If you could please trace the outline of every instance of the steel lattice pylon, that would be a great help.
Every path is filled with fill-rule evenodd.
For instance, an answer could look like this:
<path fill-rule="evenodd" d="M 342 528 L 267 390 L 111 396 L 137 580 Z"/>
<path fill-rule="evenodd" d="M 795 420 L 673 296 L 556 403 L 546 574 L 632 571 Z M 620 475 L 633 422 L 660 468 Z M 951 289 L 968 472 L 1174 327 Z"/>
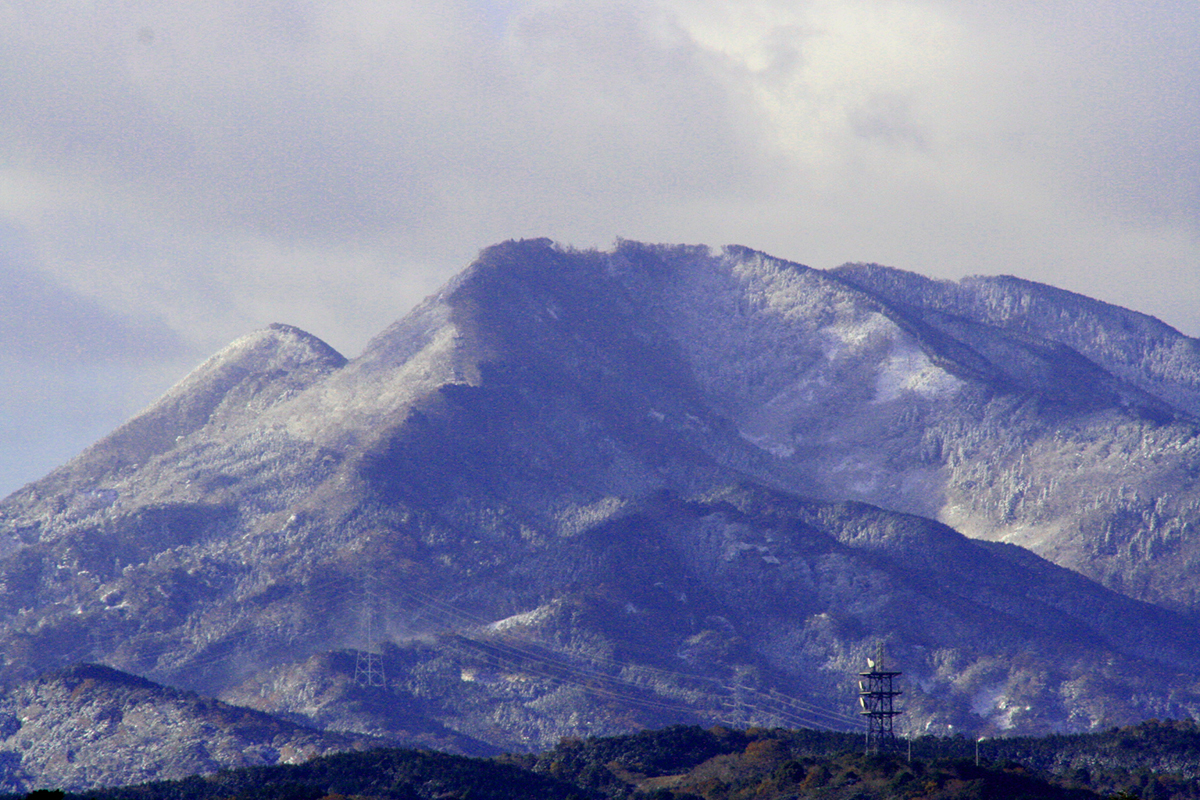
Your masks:
<path fill-rule="evenodd" d="M 363 652 L 359 651 L 357 655 L 354 681 L 361 686 L 371 686 L 386 687 L 386 682 L 383 667 L 382 654 L 370 652 Z"/>
<path fill-rule="evenodd" d="M 374 573 L 368 570 L 364 575 L 362 591 L 364 600 L 363 605 L 363 616 L 366 644 L 366 650 L 357 652 L 354 682 L 361 686 L 369 686 L 386 687 L 386 680 L 384 672 L 382 653 L 376 651 L 374 618 L 377 599 L 374 583 Z"/>
<path fill-rule="evenodd" d="M 859 700 L 862 714 L 867 720 L 866 753 L 888 752 L 898 749 L 893 722 L 895 717 L 902 712 L 894 708 L 894 699 L 903 692 L 895 689 L 894 681 L 902 672 L 886 669 L 883 664 L 882 646 L 876 657 L 868 660 L 868 671 L 859 673 Z"/>

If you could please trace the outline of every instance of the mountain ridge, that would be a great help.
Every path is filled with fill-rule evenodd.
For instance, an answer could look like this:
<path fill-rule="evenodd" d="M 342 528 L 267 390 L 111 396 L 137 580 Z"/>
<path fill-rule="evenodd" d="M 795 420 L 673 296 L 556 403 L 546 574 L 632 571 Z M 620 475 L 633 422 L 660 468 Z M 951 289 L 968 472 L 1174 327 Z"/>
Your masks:
<path fill-rule="evenodd" d="M 389 740 L 358 735 L 321 732 L 257 712 L 166 687 L 140 677 L 97 664 L 76 664 L 22 683 L 0 695 L 0 791 L 30 791 L 38 786 L 74 790 L 156 780 L 175 779 L 237 767 L 281 763 L 301 763 L 319 755 L 391 744 Z"/>
<path fill-rule="evenodd" d="M 1047 285 L 1010 276 L 971 276 L 956 284 L 950 281 L 914 280 L 920 276 L 876 264 L 847 264 L 832 271 L 836 276 L 883 297 L 928 307 L 1038 336 L 1045 328 L 1036 321 L 1038 313 L 1058 316 L 1063 323 L 1064 310 L 1073 307 L 1080 309 L 1073 317 L 1068 313 L 1058 336 L 1067 339 L 1064 343 L 1123 378 L 1135 379 L 1149 368 L 1155 375 L 1173 365 L 1188 377 L 1184 386 L 1168 390 L 1168 402 L 1177 403 L 1193 417 L 1200 411 L 1200 382 L 1195 375 L 1200 366 L 1200 341 L 1185 335 L 1154 317 Z M 1111 329 L 1118 319 L 1128 350 L 1150 356 L 1136 361 L 1118 358 L 1111 348 L 1097 347 L 1109 337 L 1096 335 L 1097 331 Z M 1000 297 L 1001 303 L 975 299 L 966 290 L 971 287 L 984 287 Z"/>
<path fill-rule="evenodd" d="M 974 729 L 1013 733 L 1086 729 L 1200 711 L 1200 641 L 1191 622 L 1200 596 L 1190 568 L 1200 556 L 1200 429 L 1188 409 L 1191 340 L 1166 337 L 1157 369 L 1138 381 L 1117 374 L 1119 329 L 1090 351 L 1052 337 L 1047 318 L 1009 328 L 971 317 L 933 291 L 924 306 L 909 300 L 926 279 L 854 268 L 822 272 L 747 249 L 618 243 L 611 252 L 583 251 L 535 240 L 499 244 L 348 360 L 301 331 L 279 325 L 235 342 L 143 414 L 69 464 L 0 502 L 1 682 L 15 682 L 68 661 L 89 660 L 234 700 L 316 725 L 382 735 L 408 718 L 482 745 L 525 750 L 558 740 L 671 722 L 786 723 L 800 706 L 776 703 L 773 691 L 837 720 L 856 703 L 850 676 L 883 641 L 913 682 L 907 723 L 914 730 Z M 375 647 L 393 664 L 386 685 L 346 710 L 344 654 Z M 134 460 L 121 440 L 144 428 L 150 445 Z"/>

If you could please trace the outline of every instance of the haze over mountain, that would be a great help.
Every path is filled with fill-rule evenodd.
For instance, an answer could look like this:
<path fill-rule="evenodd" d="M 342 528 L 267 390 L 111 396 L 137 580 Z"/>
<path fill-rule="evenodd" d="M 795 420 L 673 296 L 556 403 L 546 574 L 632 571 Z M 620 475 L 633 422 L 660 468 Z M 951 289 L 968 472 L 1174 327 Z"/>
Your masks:
<path fill-rule="evenodd" d="M 348 361 L 311 334 L 280 324 L 250 334 L 213 356 L 144 413 L 0 505 L 0 677 L 10 682 L 86 659 L 317 725 L 472 750 L 535 748 L 571 736 L 676 722 L 855 725 L 855 675 L 881 642 L 905 678 L 907 729 L 1025 733 L 1096 728 L 1149 717 L 1192 716 L 1200 707 L 1195 569 L 1200 465 L 1200 343 L 1146 316 L 1012 277 L 940 282 L 869 264 L 817 271 L 746 249 L 620 243 L 611 252 L 575 251 L 542 239 L 499 244 Z M 355 651 L 381 650 L 387 685 L 352 690 Z"/>

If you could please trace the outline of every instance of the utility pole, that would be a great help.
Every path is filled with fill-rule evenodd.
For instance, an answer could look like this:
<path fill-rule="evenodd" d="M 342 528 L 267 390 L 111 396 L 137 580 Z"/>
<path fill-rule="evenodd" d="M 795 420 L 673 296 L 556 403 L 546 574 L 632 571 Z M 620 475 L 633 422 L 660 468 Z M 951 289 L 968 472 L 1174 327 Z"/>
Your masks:
<path fill-rule="evenodd" d="M 860 673 L 859 690 L 860 713 L 867 718 L 866 753 L 890 752 L 898 749 L 893 723 L 894 717 L 902 713 L 894 708 L 894 698 L 902 693 L 894 688 L 894 679 L 903 673 L 884 668 L 883 648 L 880 644 L 876 657 L 867 661 L 868 670 Z"/>

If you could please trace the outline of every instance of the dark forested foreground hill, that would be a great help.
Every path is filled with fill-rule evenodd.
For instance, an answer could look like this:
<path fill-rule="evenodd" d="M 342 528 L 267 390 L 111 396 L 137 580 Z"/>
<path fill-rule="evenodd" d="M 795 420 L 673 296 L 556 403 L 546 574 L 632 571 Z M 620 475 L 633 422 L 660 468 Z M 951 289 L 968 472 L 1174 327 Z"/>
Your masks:
<path fill-rule="evenodd" d="M 864 755 L 860 736 L 806 730 L 675 727 L 618 737 L 566 740 L 543 754 L 480 759 L 426 751 L 388 749 L 324 757 L 299 765 L 238 769 L 210 776 L 69 795 L 64 799 L 125 800 L 316 800 L 351 797 L 411 800 L 418 798 L 596 798 L 713 799 L 838 798 L 1200 798 L 1200 729 L 1193 722 L 1154 722 L 1097 734 L 974 741 L 963 737 L 921 737 L 892 754 Z"/>

